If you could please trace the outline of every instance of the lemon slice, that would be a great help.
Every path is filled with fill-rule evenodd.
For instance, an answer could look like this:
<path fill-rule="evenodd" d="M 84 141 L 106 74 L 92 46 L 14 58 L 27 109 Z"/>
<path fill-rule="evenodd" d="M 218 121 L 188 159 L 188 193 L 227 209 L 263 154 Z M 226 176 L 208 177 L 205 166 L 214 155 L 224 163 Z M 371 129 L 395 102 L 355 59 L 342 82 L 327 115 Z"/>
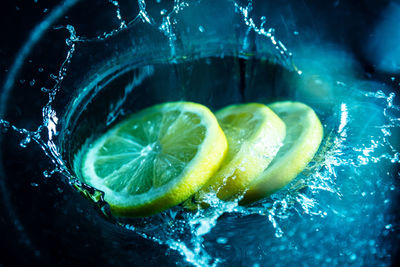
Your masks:
<path fill-rule="evenodd" d="M 291 102 L 280 102 L 274 103 L 268 106 L 286 123 L 286 135 L 283 147 L 281 147 L 278 153 L 267 169 L 258 177 L 254 179 L 249 188 L 246 192 L 240 204 L 249 204 L 273 193 L 282 188 L 298 175 L 307 165 L 311 161 L 319 147 L 323 136 L 323 128 L 316 114 L 311 108 L 304 104 L 297 102 Z"/>
<path fill-rule="evenodd" d="M 216 116 L 227 138 L 229 147 L 227 155 L 216 174 L 210 178 L 206 184 L 195 198 L 198 201 L 209 192 L 216 192 L 219 199 L 227 200 L 238 196 L 244 192 L 254 178 L 258 176 L 270 163 L 278 151 L 282 143 L 285 136 L 285 125 L 276 114 L 263 104 L 253 103 L 246 104 L 232 105 L 216 112 Z"/>
<path fill-rule="evenodd" d="M 209 109 L 199 104 L 187 102 L 172 102 L 151 107 L 132 115 L 109 130 L 92 144 L 84 146 L 74 161 L 74 166 L 77 173 L 86 183 L 104 192 L 106 201 L 110 204 L 112 213 L 117 216 L 144 216 L 153 214 L 178 204 L 186 199 L 196 192 L 219 167 L 227 151 L 227 141 L 215 117 Z"/>

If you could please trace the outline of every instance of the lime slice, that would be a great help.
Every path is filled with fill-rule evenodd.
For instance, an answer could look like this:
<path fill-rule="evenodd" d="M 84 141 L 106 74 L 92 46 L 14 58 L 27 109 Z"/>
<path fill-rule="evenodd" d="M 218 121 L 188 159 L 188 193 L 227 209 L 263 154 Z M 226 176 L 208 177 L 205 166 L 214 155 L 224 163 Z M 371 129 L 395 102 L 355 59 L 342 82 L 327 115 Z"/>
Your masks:
<path fill-rule="evenodd" d="M 282 188 L 298 175 L 307 165 L 311 161 L 319 147 L 323 136 L 323 128 L 316 114 L 311 108 L 304 104 L 297 102 L 291 102 L 280 102 L 274 103 L 268 106 L 286 123 L 286 135 L 283 147 L 281 147 L 278 153 L 267 169 L 258 177 L 254 179 L 249 188 L 246 192 L 240 204 L 249 204 L 273 193 Z"/>
<path fill-rule="evenodd" d="M 110 205 L 112 213 L 117 216 L 144 216 L 153 214 L 178 204 L 185 200 L 201 188 L 208 179 L 219 167 L 227 151 L 227 141 L 215 117 L 208 108 L 198 104 L 187 102 L 172 102 L 151 107 L 132 115 L 109 130 L 92 144 L 84 146 L 74 161 L 74 166 L 77 173 L 83 181 L 105 193 L 105 199 Z"/>
<path fill-rule="evenodd" d="M 216 116 L 227 138 L 229 146 L 227 155 L 217 173 L 212 177 L 208 181 L 196 198 L 201 198 L 207 193 L 212 191 L 217 193 L 217 197 L 223 200 L 227 200 L 242 194 L 252 181 L 255 178 L 267 167 L 274 157 L 282 144 L 285 134 L 285 125 L 276 114 L 263 104 L 252 103 L 248 104 L 231 105 L 217 112 Z"/>

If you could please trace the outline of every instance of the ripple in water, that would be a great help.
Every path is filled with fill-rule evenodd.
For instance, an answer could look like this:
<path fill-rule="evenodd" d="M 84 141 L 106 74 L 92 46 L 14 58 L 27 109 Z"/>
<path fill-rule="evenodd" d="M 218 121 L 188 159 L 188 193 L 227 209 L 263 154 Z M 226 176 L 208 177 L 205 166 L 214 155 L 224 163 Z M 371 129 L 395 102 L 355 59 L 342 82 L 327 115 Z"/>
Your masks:
<path fill-rule="evenodd" d="M 330 68 L 328 62 L 335 64 L 342 63 L 336 56 L 343 52 L 331 47 L 318 49 L 324 58 L 305 53 L 291 54 L 282 42 L 276 39 L 273 28 L 267 28 L 267 17 L 254 18 L 252 0 L 246 3 L 230 2 L 232 12 L 239 16 L 245 30 L 238 53 L 232 55 L 232 51 L 224 48 L 210 54 L 204 53 L 188 59 L 180 56 L 182 41 L 177 34 L 185 10 L 200 4 L 196 2 L 175 0 L 173 6 L 160 11 L 157 18 L 144 0 L 138 0 L 138 15 L 129 22 L 124 21 L 119 1 L 109 1 L 115 9 L 118 26 L 93 38 L 80 36 L 72 25 L 55 27 L 59 31 L 66 31 L 70 34 L 66 41 L 68 51 L 57 75 L 52 76 L 55 82 L 54 87 L 41 89 L 50 97 L 42 110 L 43 122 L 33 131 L 20 128 L 5 120 L 1 120 L 2 132 L 11 129 L 23 135 L 20 146 L 25 148 L 32 140 L 39 144 L 54 167 L 46 171 L 43 176 L 50 178 L 55 173 L 62 174 L 70 185 L 93 201 L 108 220 L 145 238 L 179 252 L 185 260 L 178 265 L 211 266 L 223 265 L 285 266 L 303 263 L 311 265 L 389 265 L 398 236 L 394 236 L 399 226 L 393 213 L 396 203 L 399 174 L 396 170 L 400 157 L 397 150 L 400 121 L 400 107 L 395 104 L 396 96 L 384 85 L 358 80 L 353 69 L 339 73 Z M 302 173 L 287 186 L 270 197 L 246 207 L 239 206 L 237 201 L 223 202 L 211 194 L 209 198 L 210 208 L 189 213 L 179 206 L 148 218 L 134 219 L 116 219 L 111 216 L 100 192 L 78 181 L 70 169 L 70 158 L 89 135 L 96 134 L 131 111 L 137 110 L 140 102 L 144 107 L 152 102 L 169 101 L 170 94 L 179 99 L 196 100 L 216 109 L 229 103 L 255 101 L 266 102 L 283 99 L 303 101 L 313 107 L 323 123 L 325 134 L 323 143 L 314 159 Z M 94 75 L 93 82 L 82 88 L 77 100 L 68 106 L 71 110 L 62 115 L 62 122 L 69 122 L 61 126 L 55 102 L 62 92 L 64 79 L 68 75 L 71 62 L 81 46 L 116 38 L 138 25 L 149 25 L 167 38 L 169 53 L 166 58 L 155 62 L 129 64 L 122 61 L 114 65 L 106 65 L 107 71 Z M 98 111 L 98 100 L 103 105 L 113 85 L 118 85 L 120 92 L 115 89 L 106 113 L 94 119 L 102 121 L 101 126 L 90 133 L 79 125 L 92 118 L 93 112 Z M 197 90 L 192 88 L 201 79 L 194 77 L 200 73 L 215 78 L 215 87 L 221 81 L 237 85 L 221 91 L 233 95 L 222 101 L 220 92 L 213 87 Z M 261 40 L 273 48 L 274 53 L 267 56 L 250 47 Z M 174 76 L 169 85 L 156 82 Z M 201 24 L 198 29 L 201 34 L 211 29 Z M 271 91 L 260 92 L 260 84 Z M 149 99 L 149 95 L 157 95 L 158 99 Z M 182 85 L 176 90 L 171 85 Z M 210 70 L 217 70 L 214 77 Z"/>

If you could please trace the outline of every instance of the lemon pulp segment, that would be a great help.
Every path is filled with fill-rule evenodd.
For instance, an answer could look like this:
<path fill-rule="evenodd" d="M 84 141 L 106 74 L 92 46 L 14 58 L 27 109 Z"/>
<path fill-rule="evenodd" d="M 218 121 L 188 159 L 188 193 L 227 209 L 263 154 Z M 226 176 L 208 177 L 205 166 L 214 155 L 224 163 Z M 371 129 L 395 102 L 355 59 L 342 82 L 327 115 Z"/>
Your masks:
<path fill-rule="evenodd" d="M 74 161 L 76 171 L 83 181 L 105 193 L 105 199 L 110 205 L 112 213 L 117 216 L 144 216 L 153 214 L 178 204 L 186 199 L 196 192 L 219 167 L 227 151 L 227 141 L 215 117 L 209 109 L 199 104 L 188 102 L 171 102 L 150 107 L 132 115 L 113 127 L 103 135 L 92 143 L 84 146 Z"/>

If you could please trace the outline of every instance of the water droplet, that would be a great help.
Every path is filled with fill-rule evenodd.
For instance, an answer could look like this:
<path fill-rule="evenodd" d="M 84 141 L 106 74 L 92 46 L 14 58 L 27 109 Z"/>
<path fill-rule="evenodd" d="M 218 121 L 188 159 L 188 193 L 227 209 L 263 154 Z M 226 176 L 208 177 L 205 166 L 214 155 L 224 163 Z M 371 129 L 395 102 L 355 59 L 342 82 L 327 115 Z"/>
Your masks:
<path fill-rule="evenodd" d="M 299 32 L 298 31 L 294 31 L 293 34 L 295 35 L 299 35 Z"/>
<path fill-rule="evenodd" d="M 390 130 L 388 129 L 382 128 L 381 130 L 385 137 L 386 136 L 391 136 L 392 134 Z"/>
<path fill-rule="evenodd" d="M 226 239 L 228 238 L 223 237 L 219 237 L 216 241 L 217 243 L 222 244 L 226 244 L 228 240 Z"/>
<path fill-rule="evenodd" d="M 123 226 L 127 229 L 132 231 L 136 229 L 135 228 L 133 225 L 126 224 Z"/>
<path fill-rule="evenodd" d="M 275 237 L 280 238 L 283 236 L 283 232 L 280 228 L 276 228 L 275 235 Z"/>
<path fill-rule="evenodd" d="M 395 77 L 391 77 L 391 80 L 394 81 L 395 81 Z"/>
<path fill-rule="evenodd" d="M 388 230 L 392 228 L 393 225 L 391 224 L 389 224 L 385 226 L 385 229 L 389 229 Z"/>
<path fill-rule="evenodd" d="M 46 170 L 42 172 L 44 173 L 43 174 L 45 178 L 50 178 L 52 176 L 53 172 L 51 171 Z"/>
<path fill-rule="evenodd" d="M 204 32 L 205 30 L 203 26 L 199 26 L 198 28 L 200 32 Z"/>
<path fill-rule="evenodd" d="M 35 82 L 35 79 L 33 79 L 29 82 L 30 86 L 34 86 Z"/>
<path fill-rule="evenodd" d="M 25 82 L 24 78 L 23 80 L 22 78 L 19 82 L 22 84 L 26 83 Z"/>
<path fill-rule="evenodd" d="M 31 138 L 29 135 L 21 141 L 20 144 L 21 147 L 26 148 L 27 146 L 27 144 L 29 144 L 31 140 Z"/>
<path fill-rule="evenodd" d="M 10 127 L 10 123 L 7 121 L 0 119 L 0 125 L 5 128 L 9 128 Z"/>
<path fill-rule="evenodd" d="M 357 259 L 357 255 L 356 254 L 352 254 L 350 257 L 350 260 L 353 261 Z"/>
<path fill-rule="evenodd" d="M 31 185 L 33 187 L 38 187 L 40 185 L 37 183 L 32 182 Z"/>
<path fill-rule="evenodd" d="M 167 10 L 166 9 L 162 9 L 160 12 L 161 15 L 165 15 L 167 12 Z"/>
<path fill-rule="evenodd" d="M 39 73 L 40 72 L 43 72 L 45 70 L 42 68 L 38 68 Z"/>

